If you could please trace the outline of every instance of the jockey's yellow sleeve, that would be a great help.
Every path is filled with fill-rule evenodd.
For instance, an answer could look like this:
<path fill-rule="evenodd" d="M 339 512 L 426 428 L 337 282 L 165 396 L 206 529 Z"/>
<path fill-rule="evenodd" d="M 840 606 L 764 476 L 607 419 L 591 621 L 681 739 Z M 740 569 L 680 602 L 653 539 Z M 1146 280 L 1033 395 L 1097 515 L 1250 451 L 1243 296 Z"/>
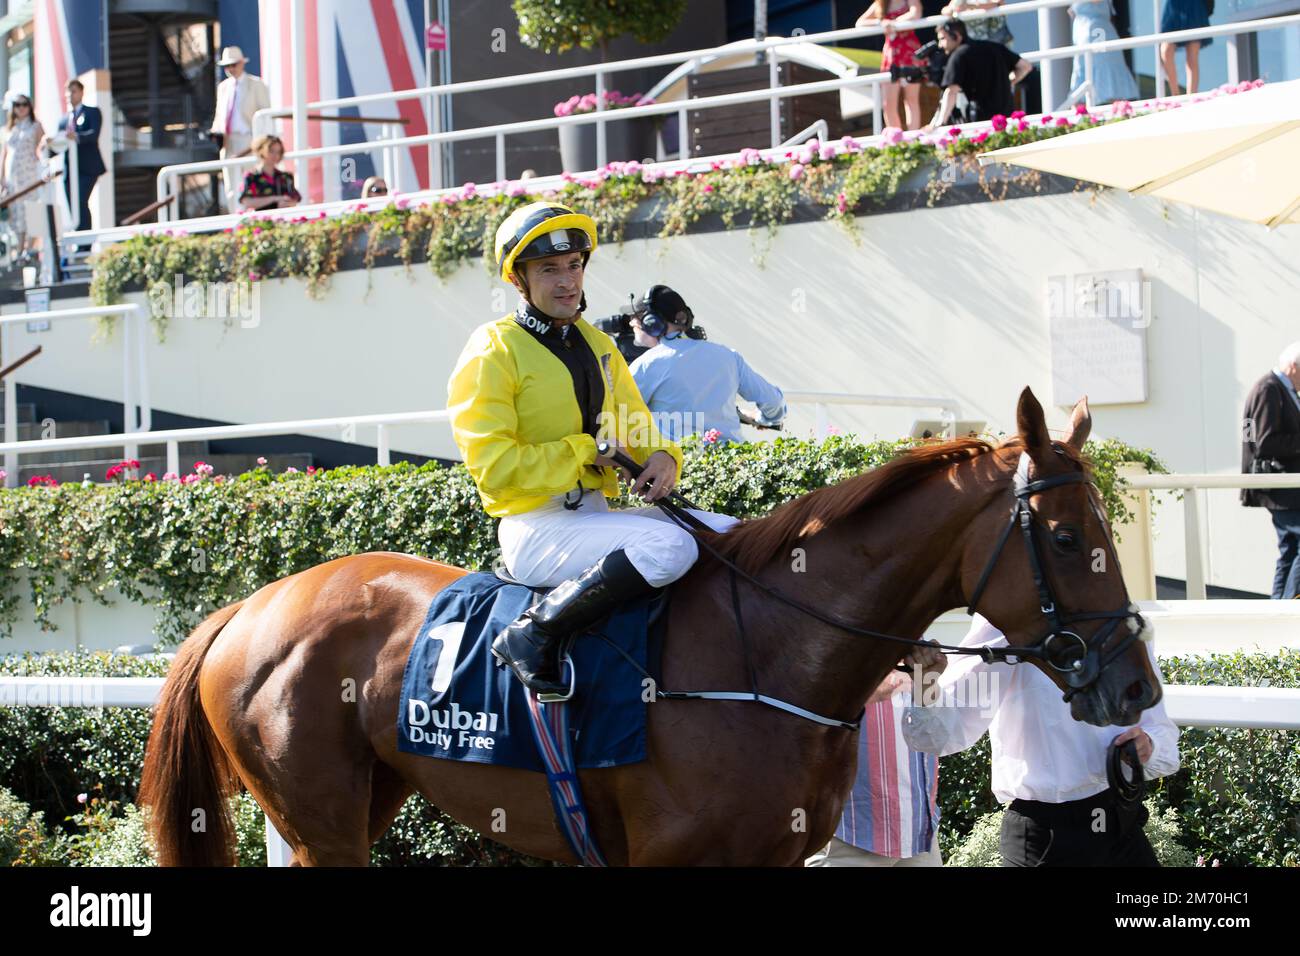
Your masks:
<path fill-rule="evenodd" d="M 448 384 L 448 408 L 453 436 L 488 513 L 496 517 L 525 513 L 578 486 L 600 490 L 608 497 L 618 496 L 618 481 L 613 469 L 595 467 L 596 440 L 582 431 L 582 416 L 567 367 L 509 315 L 476 328 L 462 352 Z M 602 438 L 618 439 L 641 465 L 657 450 L 667 451 L 675 459 L 679 478 L 683 456 L 678 446 L 660 435 L 623 358 L 611 338 L 580 318 L 575 324 L 596 357 L 605 387 L 598 431 Z"/>

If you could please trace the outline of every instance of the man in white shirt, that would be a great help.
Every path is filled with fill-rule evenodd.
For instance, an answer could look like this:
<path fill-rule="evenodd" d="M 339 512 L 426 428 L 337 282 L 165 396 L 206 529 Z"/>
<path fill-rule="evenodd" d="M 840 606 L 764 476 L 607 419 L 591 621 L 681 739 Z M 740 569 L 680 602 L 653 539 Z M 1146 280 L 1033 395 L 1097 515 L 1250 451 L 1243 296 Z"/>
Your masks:
<path fill-rule="evenodd" d="M 930 706 L 908 708 L 902 733 L 910 748 L 945 755 L 969 748 L 988 730 L 991 744 L 993 795 L 1007 807 L 1002 820 L 1001 849 L 1005 866 L 1159 866 L 1142 829 L 1148 815 L 1141 803 L 1127 804 L 1109 787 L 1107 757 L 1110 744 L 1134 740 L 1145 778 L 1164 777 L 1179 770 L 1178 732 L 1161 703 L 1144 711 L 1133 727 L 1099 727 L 1073 720 L 1059 688 L 1034 665 L 986 662 L 976 655 L 952 657 L 937 683 L 938 699 Z M 961 647 L 1006 646 L 1006 637 L 978 613 Z M 1145 645 L 1155 673 L 1162 680 L 1151 641 Z"/>
<path fill-rule="evenodd" d="M 754 371 L 736 350 L 692 336 L 694 316 L 681 295 L 665 285 L 653 285 L 637 304 L 632 321 L 637 345 L 650 347 L 630 365 L 631 373 L 661 435 L 678 442 L 687 435 L 717 430 L 722 441 L 745 442 L 735 404 L 737 395 L 756 404 L 762 414 L 761 425 L 777 425 L 787 413 L 782 391 Z"/>
<path fill-rule="evenodd" d="M 269 92 L 263 80 L 245 70 L 246 59 L 237 45 L 223 48 L 218 64 L 226 69 L 227 78 L 221 81 L 217 89 L 216 106 L 210 132 L 221 137 L 221 159 L 227 159 L 249 154 L 251 148 L 253 117 L 258 110 L 270 108 Z M 242 190 L 243 174 L 250 167 L 230 167 L 223 172 L 227 211 L 232 212 L 239 210 L 238 197 Z"/>

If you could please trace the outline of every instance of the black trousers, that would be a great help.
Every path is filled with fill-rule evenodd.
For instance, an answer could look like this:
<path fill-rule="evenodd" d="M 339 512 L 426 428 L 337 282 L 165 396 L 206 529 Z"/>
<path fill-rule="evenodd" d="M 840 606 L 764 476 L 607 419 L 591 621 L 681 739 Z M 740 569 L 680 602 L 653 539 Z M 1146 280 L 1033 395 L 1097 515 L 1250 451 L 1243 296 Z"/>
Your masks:
<path fill-rule="evenodd" d="M 99 176 L 80 174 L 78 179 L 80 206 L 80 226 L 73 224 L 70 229 L 87 230 L 91 228 L 91 216 L 89 206 L 89 196 L 94 187 Z M 65 177 L 64 185 L 66 194 L 71 207 L 71 188 L 70 181 Z M 74 207 L 70 210 L 75 217 L 78 213 L 78 209 Z"/>
<path fill-rule="evenodd" d="M 1122 804 L 1109 789 L 1089 798 L 1057 804 L 1015 799 L 1003 814 L 1000 843 L 1003 867 L 1065 866 L 1155 867 L 1160 865 L 1142 828 L 1149 816 L 1142 803 Z"/>

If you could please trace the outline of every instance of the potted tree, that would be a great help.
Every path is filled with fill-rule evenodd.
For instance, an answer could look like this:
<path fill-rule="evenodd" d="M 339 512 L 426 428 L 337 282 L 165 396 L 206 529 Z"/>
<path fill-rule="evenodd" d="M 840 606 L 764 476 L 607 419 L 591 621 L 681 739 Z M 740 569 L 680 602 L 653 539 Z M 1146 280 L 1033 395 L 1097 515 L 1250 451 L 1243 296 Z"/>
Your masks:
<path fill-rule="evenodd" d="M 575 48 L 600 49 L 602 62 L 607 61 L 610 41 L 629 33 L 642 43 L 659 43 L 674 30 L 686 8 L 686 0 L 513 0 L 522 44 L 549 54 L 559 54 Z M 607 161 L 640 160 L 653 153 L 654 123 L 647 119 L 627 119 L 606 124 Z M 596 123 L 563 127 L 559 132 L 562 166 L 567 171 L 588 170 L 596 165 Z M 556 116 L 596 109 L 595 93 L 572 97 L 556 105 Z M 615 91 L 606 91 L 606 109 L 644 104 L 640 97 L 623 97 Z"/>

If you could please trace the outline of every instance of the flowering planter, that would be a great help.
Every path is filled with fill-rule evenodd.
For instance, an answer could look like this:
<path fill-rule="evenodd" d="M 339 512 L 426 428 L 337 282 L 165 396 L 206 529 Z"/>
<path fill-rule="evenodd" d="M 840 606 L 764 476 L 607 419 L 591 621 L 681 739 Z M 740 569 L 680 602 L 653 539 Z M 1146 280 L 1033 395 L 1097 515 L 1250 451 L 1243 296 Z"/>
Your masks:
<path fill-rule="evenodd" d="M 619 119 L 606 123 L 606 162 L 654 161 L 654 128 L 652 119 Z M 574 173 L 597 170 L 597 124 L 590 124 L 564 126 L 558 129 L 562 171 Z"/>

